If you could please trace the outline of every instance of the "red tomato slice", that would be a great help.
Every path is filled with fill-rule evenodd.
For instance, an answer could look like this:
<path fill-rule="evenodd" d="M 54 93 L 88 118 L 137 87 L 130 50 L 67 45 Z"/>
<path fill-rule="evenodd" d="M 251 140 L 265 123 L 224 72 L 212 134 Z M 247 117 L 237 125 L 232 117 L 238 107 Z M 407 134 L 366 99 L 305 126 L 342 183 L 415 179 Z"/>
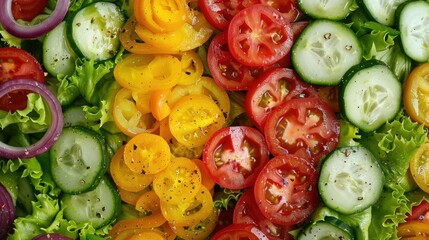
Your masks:
<path fill-rule="evenodd" d="M 48 2 L 48 0 L 13 0 L 12 3 L 12 13 L 14 17 L 16 20 L 21 19 L 26 21 L 30 21 L 34 19 L 37 16 L 42 13 Z"/>
<path fill-rule="evenodd" d="M 3 82 L 15 79 L 22 78 L 26 78 L 33 79 L 39 82 L 44 83 L 45 79 L 43 70 L 41 65 L 36 58 L 29 53 L 21 49 L 10 47 L 0 48 L 0 82 Z M 25 109 L 27 105 L 27 99 L 26 95 L 30 92 L 28 91 L 17 91 L 15 92 L 11 92 L 0 98 L 0 109 L 6 111 L 13 111 Z"/>
<path fill-rule="evenodd" d="M 203 151 L 203 161 L 208 172 L 216 183 L 223 187 L 230 189 L 241 189 L 252 186 L 258 174 L 262 168 L 269 159 L 269 154 L 268 149 L 264 141 L 264 136 L 257 130 L 251 127 L 243 126 L 235 126 L 223 128 L 213 134 L 207 143 Z"/>
<path fill-rule="evenodd" d="M 267 239 L 267 238 L 257 227 L 252 224 L 231 224 L 218 232 L 209 239 L 214 240 L 254 240 Z"/>
<path fill-rule="evenodd" d="M 230 90 L 234 91 L 239 90 L 247 90 L 251 82 L 258 76 L 263 72 L 263 68 L 259 67 L 252 67 L 246 66 L 240 63 L 233 57 L 228 48 L 227 36 L 227 32 L 225 31 L 216 35 L 213 39 L 208 49 L 207 55 L 208 65 L 213 77 L 217 84 L 226 90 Z"/>
<path fill-rule="evenodd" d="M 284 102 L 293 98 L 314 97 L 318 97 L 316 90 L 311 86 L 302 81 L 294 70 L 285 68 L 275 68 L 269 70 L 264 73 L 250 86 L 246 95 L 246 106 L 245 104 L 246 111 L 250 119 L 258 128 L 262 130 L 267 116 L 270 111 Z"/>
<path fill-rule="evenodd" d="M 198 0 L 198 4 L 205 17 L 211 25 L 220 30 L 227 30 L 229 23 L 234 16 L 241 10 L 252 5 L 260 3 L 260 0 L 239 0 L 235 1 L 225 0 Z"/>
<path fill-rule="evenodd" d="M 285 154 L 296 154 L 312 161 L 316 167 L 320 159 L 336 148 L 338 143 L 340 130 L 339 123 L 333 111 L 324 101 L 319 98 L 295 98 L 287 101 L 273 110 L 267 117 L 264 127 L 264 132 L 268 147 L 271 152 L 274 156 Z"/>
<path fill-rule="evenodd" d="M 293 41 L 293 34 L 290 23 L 283 17 L 279 11 L 267 5 L 261 4 L 256 4 L 242 10 L 233 17 L 228 28 L 228 45 L 232 55 L 242 64 L 250 66 L 265 66 L 270 65 L 278 61 L 287 55 L 290 51 Z"/>
<path fill-rule="evenodd" d="M 407 216 L 406 221 L 415 220 L 417 220 L 429 223 L 429 202 L 427 201 L 422 201 L 421 204 L 418 205 L 413 207 L 412 209 L 412 213 Z"/>
<path fill-rule="evenodd" d="M 294 239 L 289 233 L 294 228 L 287 226 L 280 225 L 272 222 L 263 215 L 258 207 L 254 197 L 254 192 L 253 188 L 244 192 L 238 200 L 234 208 L 233 223 L 237 224 L 242 223 L 249 224 L 253 224 L 257 226 L 269 239 L 274 240 L 283 240 Z"/>
<path fill-rule="evenodd" d="M 257 205 L 264 216 L 272 222 L 281 225 L 292 226 L 306 220 L 317 208 L 319 201 L 319 197 L 317 189 L 317 185 L 318 175 L 316 169 L 305 159 L 295 155 L 285 154 L 273 158 L 266 164 L 256 180 L 254 188 L 254 194 Z"/>
<path fill-rule="evenodd" d="M 261 3 L 268 5 L 276 9 L 283 14 L 283 16 L 288 20 L 286 21 L 293 22 L 300 18 L 299 17 L 303 15 L 301 11 L 299 9 L 296 0 L 261 0 Z"/>

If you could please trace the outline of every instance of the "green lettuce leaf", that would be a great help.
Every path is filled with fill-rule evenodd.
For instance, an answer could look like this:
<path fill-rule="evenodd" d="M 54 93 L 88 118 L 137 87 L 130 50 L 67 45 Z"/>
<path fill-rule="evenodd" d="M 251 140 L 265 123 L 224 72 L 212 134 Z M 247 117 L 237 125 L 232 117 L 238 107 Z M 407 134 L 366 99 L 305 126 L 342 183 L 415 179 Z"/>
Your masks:
<path fill-rule="evenodd" d="M 340 133 L 338 147 L 343 147 L 360 145 L 357 141 L 362 137 L 359 133 L 359 128 L 358 128 L 348 121 L 343 119 L 339 119 L 340 129 Z"/>
<path fill-rule="evenodd" d="M 31 93 L 27 97 L 27 107 L 22 110 L 18 110 L 13 113 L 0 110 L 0 128 L 4 129 L 10 125 L 17 124 L 21 132 L 26 134 L 33 133 L 45 132 L 50 124 L 50 113 L 49 109 L 45 104 L 42 97 L 39 94 Z"/>
<path fill-rule="evenodd" d="M 359 143 L 368 148 L 374 155 L 378 161 L 386 177 L 386 186 L 393 190 L 398 188 L 403 181 L 402 179 L 406 177 L 409 166 L 409 160 L 414 155 L 417 150 L 425 141 L 427 133 L 423 125 L 420 125 L 413 121 L 401 111 L 394 120 L 385 124 L 379 129 L 371 133 L 363 135 Z M 404 189 L 406 187 L 400 186 Z"/>
<path fill-rule="evenodd" d="M 388 239 L 398 239 L 396 228 L 400 222 L 403 222 L 406 216 L 406 213 L 410 211 L 408 200 L 405 196 L 403 190 L 400 186 L 396 186 L 398 187 L 392 190 L 387 190 L 383 191 L 381 196 L 377 203 L 372 206 L 373 210 L 372 219 L 372 223 L 370 226 L 369 231 L 370 239 L 377 239 L 381 240 Z"/>

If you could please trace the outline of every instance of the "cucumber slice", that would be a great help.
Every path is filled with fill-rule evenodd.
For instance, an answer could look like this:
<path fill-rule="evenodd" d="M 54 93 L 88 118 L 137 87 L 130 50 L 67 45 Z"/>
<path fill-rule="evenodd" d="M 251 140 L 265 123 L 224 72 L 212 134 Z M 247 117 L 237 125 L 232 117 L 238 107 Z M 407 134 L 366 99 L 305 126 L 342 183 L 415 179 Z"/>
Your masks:
<path fill-rule="evenodd" d="M 340 82 L 343 75 L 348 69 L 361 61 L 362 57 L 362 47 L 354 32 L 345 25 L 341 23 L 330 20 L 316 20 L 308 25 L 302 32 L 296 41 L 292 49 L 291 57 L 294 68 L 303 80 L 311 84 L 320 85 L 336 85 Z"/>
<path fill-rule="evenodd" d="M 354 240 L 354 232 L 352 228 L 348 225 L 342 221 L 336 218 L 332 217 L 326 217 L 324 221 L 318 221 L 306 227 L 298 236 L 297 240 L 320 240 L 333 239 L 350 240 Z"/>
<path fill-rule="evenodd" d="M 393 26 L 395 23 L 395 13 L 399 5 L 410 0 L 387 0 L 389 1 L 383 0 L 359 0 L 357 5 L 361 6 L 365 13 L 367 13 L 371 18 L 379 23 L 380 23 L 387 26 Z"/>
<path fill-rule="evenodd" d="M 399 23 L 400 37 L 404 52 L 412 59 L 418 62 L 425 62 L 429 60 L 429 3 L 425 1 L 411 1 L 413 2 L 408 2 L 401 6 L 399 12 Z"/>
<path fill-rule="evenodd" d="M 395 75 L 383 61 L 374 60 L 370 60 L 361 63 L 353 67 L 345 74 L 340 86 L 340 105 L 343 112 L 348 120 L 363 131 L 366 132 L 374 131 L 388 121 L 393 119 L 400 110 L 402 98 L 402 85 Z"/>
<path fill-rule="evenodd" d="M 91 223 L 94 228 L 100 228 L 116 220 L 119 215 L 121 204 L 119 193 L 112 183 L 110 179 L 105 176 L 96 187 L 94 190 L 84 193 L 75 195 L 65 194 L 61 197 L 61 203 L 64 210 L 64 218 L 75 221 L 77 224 L 82 223 Z"/>
<path fill-rule="evenodd" d="M 67 75 L 71 75 L 75 70 L 75 62 L 76 58 L 75 54 L 71 51 L 66 38 L 66 22 L 61 22 L 58 26 L 48 33 L 44 39 L 43 44 L 43 64 L 46 69 L 51 75 L 56 76 L 60 74 Z"/>
<path fill-rule="evenodd" d="M 324 203 L 330 208 L 344 214 L 350 214 L 362 211 L 375 203 L 379 198 L 382 192 L 384 183 L 384 175 L 375 158 L 369 150 L 361 146 L 356 147 L 348 147 L 338 148 L 330 154 L 322 164 L 319 178 L 318 187 L 320 195 Z"/>
<path fill-rule="evenodd" d="M 98 184 L 106 169 L 106 163 L 105 146 L 100 135 L 92 130 L 79 126 L 64 128 L 58 139 L 50 150 L 50 164 L 52 176 L 55 182 L 64 193 L 75 194 L 86 192 L 95 188 Z"/>
<path fill-rule="evenodd" d="M 318 19 L 322 19 L 339 20 L 344 19 L 351 11 L 351 7 L 354 1 L 346 0 L 335 0 L 331 1 L 321 0 L 298 0 L 298 7 L 306 14 L 314 18 Z"/>
<path fill-rule="evenodd" d="M 109 2 L 95 2 L 81 9 L 71 16 L 67 21 L 67 36 L 71 46 L 80 57 L 84 57 L 88 59 L 93 59 L 96 61 L 101 61 L 109 59 L 115 56 L 119 49 L 120 45 L 118 34 L 125 22 L 125 18 L 120 9 L 116 4 Z"/>

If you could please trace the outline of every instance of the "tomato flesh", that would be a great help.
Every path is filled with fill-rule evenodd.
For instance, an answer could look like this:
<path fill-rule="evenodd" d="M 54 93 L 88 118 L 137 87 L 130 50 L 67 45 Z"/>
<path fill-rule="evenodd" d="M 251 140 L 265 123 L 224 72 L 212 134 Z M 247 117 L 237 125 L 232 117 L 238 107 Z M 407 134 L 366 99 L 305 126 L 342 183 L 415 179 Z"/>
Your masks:
<path fill-rule="evenodd" d="M 10 47 L 0 48 L 0 82 L 3 82 L 21 78 L 25 78 L 32 79 L 39 82 L 44 83 L 45 79 L 44 72 L 41 65 L 36 58 L 29 53 L 24 50 L 16 48 Z M 17 110 L 22 110 L 26 108 L 27 104 L 27 94 L 31 92 L 28 91 L 16 91 L 8 93 L 0 98 L 0 109 L 5 111 L 9 111 L 13 112 Z"/>
<path fill-rule="evenodd" d="M 36 17 L 41 14 L 48 3 L 48 0 L 13 0 L 12 3 L 12 14 L 16 20 L 21 19 L 25 21 L 30 21 L 32 20 Z"/>
<path fill-rule="evenodd" d="M 273 158 L 266 164 L 256 180 L 254 188 L 254 194 L 257 205 L 264 216 L 274 223 L 282 225 L 291 226 L 305 221 L 317 208 L 319 201 L 319 197 L 317 189 L 317 185 L 318 175 L 316 169 L 306 159 L 293 155 L 284 154 Z"/>

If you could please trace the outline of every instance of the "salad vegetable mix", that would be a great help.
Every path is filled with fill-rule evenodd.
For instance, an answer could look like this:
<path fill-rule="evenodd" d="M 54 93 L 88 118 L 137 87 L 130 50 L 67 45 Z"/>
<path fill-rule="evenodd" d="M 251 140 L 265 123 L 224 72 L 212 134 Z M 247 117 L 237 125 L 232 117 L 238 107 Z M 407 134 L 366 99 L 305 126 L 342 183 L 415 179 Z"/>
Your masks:
<path fill-rule="evenodd" d="M 43 239 L 172 239 L 427 239 L 429 235 L 429 144 L 428 133 L 429 1 L 334 0 L 115 0 L 1 0 L 0 9 L 0 239 L 16 240 Z"/>

